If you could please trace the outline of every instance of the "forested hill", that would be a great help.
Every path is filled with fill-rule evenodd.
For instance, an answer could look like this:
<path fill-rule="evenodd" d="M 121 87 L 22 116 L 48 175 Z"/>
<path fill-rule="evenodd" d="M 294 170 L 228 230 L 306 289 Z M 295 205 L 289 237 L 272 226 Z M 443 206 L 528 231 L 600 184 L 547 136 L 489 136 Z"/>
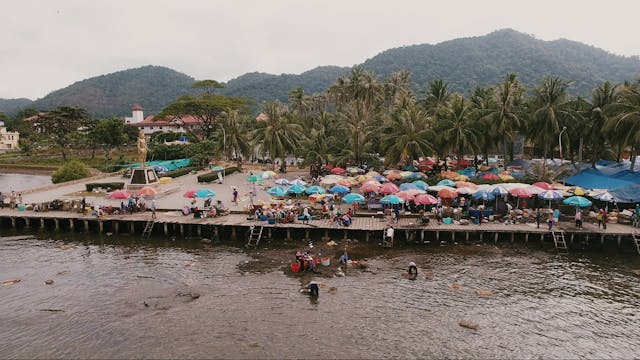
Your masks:
<path fill-rule="evenodd" d="M 479 37 L 462 38 L 444 42 L 434 45 L 423 44 L 392 49 L 385 51 L 363 63 L 364 67 L 384 76 L 402 69 L 408 69 L 411 73 L 416 89 L 424 90 L 427 84 L 435 79 L 441 79 L 449 83 L 453 90 L 466 91 L 478 85 L 484 86 L 493 85 L 508 72 L 515 72 L 523 83 L 534 87 L 545 76 L 559 77 L 574 82 L 569 91 L 575 95 L 588 96 L 594 87 L 606 80 L 617 82 L 634 79 L 640 72 L 640 60 L 636 57 L 627 57 L 617 56 L 600 49 L 577 42 L 568 40 L 542 41 L 531 36 L 509 29 L 504 29 Z"/>
<path fill-rule="evenodd" d="M 362 67 L 372 70 L 382 79 L 394 72 L 405 69 L 411 72 L 414 89 L 421 97 L 429 82 L 440 78 L 449 83 L 452 90 L 467 91 L 478 85 L 489 86 L 501 80 L 507 72 L 515 72 L 525 85 L 534 86 L 546 76 L 556 76 L 573 82 L 570 92 L 575 95 L 589 96 L 592 89 L 606 80 L 617 82 L 635 79 L 640 73 L 640 59 L 636 57 L 621 57 L 591 46 L 568 40 L 544 41 L 510 29 L 504 29 L 483 36 L 457 39 L 433 45 L 425 44 L 389 49 L 365 61 Z M 146 114 L 156 113 L 180 96 L 190 92 L 194 78 L 165 67 L 145 66 L 79 81 L 68 87 L 55 91 L 32 103 L 27 99 L 0 100 L 0 112 L 13 113 L 19 107 L 29 106 L 41 111 L 63 105 L 75 105 L 87 108 L 92 115 L 102 117 L 128 115 L 134 102 L 142 105 Z M 292 74 L 273 75 L 262 73 L 248 73 L 229 81 L 220 93 L 230 96 L 246 97 L 258 103 L 278 99 L 286 103 L 291 90 L 301 86 L 307 94 L 325 91 L 338 77 L 349 73 L 350 67 L 322 66 L 298 75 Z"/>
<path fill-rule="evenodd" d="M 138 68 L 126 70 L 96 77 L 77 82 L 65 88 L 52 92 L 43 98 L 33 102 L 30 106 L 36 109 L 49 109 L 64 105 L 76 105 L 86 108 L 93 116 L 102 117 L 131 115 L 131 107 L 136 103 L 142 105 L 147 114 L 160 112 L 166 105 L 174 101 L 179 96 L 190 93 L 194 78 L 165 67 L 155 66 L 146 66 Z"/>

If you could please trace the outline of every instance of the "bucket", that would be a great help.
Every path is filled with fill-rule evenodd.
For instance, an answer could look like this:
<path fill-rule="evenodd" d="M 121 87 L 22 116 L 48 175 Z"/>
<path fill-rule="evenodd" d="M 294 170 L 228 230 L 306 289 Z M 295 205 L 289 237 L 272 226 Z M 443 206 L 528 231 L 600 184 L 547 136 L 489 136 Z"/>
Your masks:
<path fill-rule="evenodd" d="M 292 272 L 296 273 L 300 271 L 300 263 L 296 262 L 292 263 L 291 264 L 291 268 Z"/>
<path fill-rule="evenodd" d="M 324 266 L 330 266 L 330 257 L 322 257 L 321 260 L 321 264 Z"/>

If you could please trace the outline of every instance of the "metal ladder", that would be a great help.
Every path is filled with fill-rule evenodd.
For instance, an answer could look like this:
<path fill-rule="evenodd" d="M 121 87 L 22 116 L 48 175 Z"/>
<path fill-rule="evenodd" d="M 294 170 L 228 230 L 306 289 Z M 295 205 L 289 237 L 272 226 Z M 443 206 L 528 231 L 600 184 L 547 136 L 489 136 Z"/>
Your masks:
<path fill-rule="evenodd" d="M 640 254 L 640 232 L 636 231 L 634 231 L 632 235 L 637 249 L 638 254 Z"/>
<path fill-rule="evenodd" d="M 568 248 L 565 239 L 565 235 L 564 231 L 552 231 L 552 234 L 554 242 L 555 248 L 559 250 L 563 250 L 568 252 Z"/>
<path fill-rule="evenodd" d="M 155 223 L 155 219 L 150 219 L 146 224 L 142 234 L 142 238 L 148 240 L 151 235 Z"/>
<path fill-rule="evenodd" d="M 264 227 L 262 225 L 258 230 L 255 225 L 251 225 L 249 231 L 250 231 L 247 244 L 246 243 L 246 247 L 257 247 L 261 238 L 263 231 Z"/>

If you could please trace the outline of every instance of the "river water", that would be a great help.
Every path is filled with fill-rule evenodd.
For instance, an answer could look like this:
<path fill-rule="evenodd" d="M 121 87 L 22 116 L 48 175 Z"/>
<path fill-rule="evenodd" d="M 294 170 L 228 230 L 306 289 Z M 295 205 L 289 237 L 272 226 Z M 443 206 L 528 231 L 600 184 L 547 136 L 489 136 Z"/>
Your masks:
<path fill-rule="evenodd" d="M 638 272 L 640 261 L 637 256 L 581 254 L 562 255 L 519 247 L 498 248 L 492 245 L 412 248 L 369 259 L 370 271 L 349 270 L 346 277 L 320 278 L 322 289 L 317 302 L 298 292 L 309 279 L 284 274 L 278 265 L 260 272 L 243 271 L 240 265 L 253 259 L 238 247 L 157 239 L 140 246 L 126 236 L 100 238 L 96 235 L 15 234 L 5 232 L 0 239 L 0 281 L 22 279 L 14 285 L 0 285 L 0 358 L 421 358 L 637 358 L 640 353 L 640 289 Z M 409 259 L 417 261 L 421 276 L 414 282 L 400 276 Z M 476 331 L 459 326 L 459 320 L 470 320 L 480 325 Z M 492 290 L 493 296 L 478 296 L 476 290 Z M 43 283 L 48 278 L 56 282 L 50 286 Z M 295 249 L 281 249 L 288 254 Z"/>
<path fill-rule="evenodd" d="M 7 174 L 0 173 L 0 192 L 8 194 L 12 190 L 18 192 L 30 189 L 41 187 L 52 184 L 50 175 L 39 175 L 21 174 L 5 173 Z"/>

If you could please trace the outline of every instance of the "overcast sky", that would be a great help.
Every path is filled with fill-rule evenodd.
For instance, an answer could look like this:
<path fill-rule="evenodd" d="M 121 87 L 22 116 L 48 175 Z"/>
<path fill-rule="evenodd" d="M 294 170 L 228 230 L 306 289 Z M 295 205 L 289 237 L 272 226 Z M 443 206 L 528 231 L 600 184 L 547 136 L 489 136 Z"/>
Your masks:
<path fill-rule="evenodd" d="M 497 29 L 509 27 L 544 40 L 564 38 L 589 44 L 619 55 L 640 55 L 639 1 L 547 0 L 468 0 L 446 1 L 411 0 L 223 0 L 5 0 L 0 7 L 0 98 L 37 98 L 86 78 L 151 64 L 165 66 L 199 79 L 229 80 L 248 72 L 299 73 L 323 65 L 353 66 L 389 48 L 424 43 L 433 44 L 460 37 L 481 36 Z"/>

